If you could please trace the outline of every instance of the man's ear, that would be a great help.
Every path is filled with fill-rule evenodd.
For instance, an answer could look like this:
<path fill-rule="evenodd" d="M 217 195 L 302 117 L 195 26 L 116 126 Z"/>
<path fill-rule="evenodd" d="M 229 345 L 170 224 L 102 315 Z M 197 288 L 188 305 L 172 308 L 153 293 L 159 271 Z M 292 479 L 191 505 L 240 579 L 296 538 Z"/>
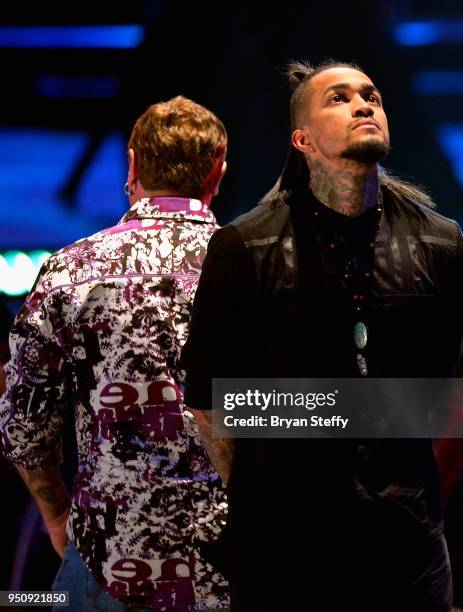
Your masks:
<path fill-rule="evenodd" d="M 212 195 L 217 195 L 219 191 L 219 187 L 222 179 L 227 169 L 227 163 L 224 159 L 224 155 L 221 155 L 219 159 L 215 163 L 209 175 L 206 179 L 204 184 L 204 188 L 206 193 Z"/>
<path fill-rule="evenodd" d="M 220 184 L 227 170 L 227 162 L 224 160 L 222 163 L 220 171 L 220 175 L 216 183 L 213 194 L 216 195 L 220 192 L 219 191 Z"/>
<path fill-rule="evenodd" d="M 305 130 L 297 129 L 292 132 L 291 141 L 294 147 L 300 151 L 306 156 L 311 154 L 315 152 L 316 150 L 311 139 L 309 134 Z"/>
<path fill-rule="evenodd" d="M 135 185 L 138 179 L 138 170 L 134 150 L 130 148 L 128 152 L 129 157 L 128 180 L 129 186 Z"/>

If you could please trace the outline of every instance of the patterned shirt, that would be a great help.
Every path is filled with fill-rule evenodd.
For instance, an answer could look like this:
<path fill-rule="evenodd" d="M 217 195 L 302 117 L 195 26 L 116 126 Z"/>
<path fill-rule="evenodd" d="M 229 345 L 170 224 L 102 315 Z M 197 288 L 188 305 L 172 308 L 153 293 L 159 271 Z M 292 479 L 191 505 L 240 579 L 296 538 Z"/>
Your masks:
<path fill-rule="evenodd" d="M 74 406 L 79 459 L 67 532 L 96 580 L 114 597 L 158 610 L 223 607 L 228 605 L 227 585 L 220 573 L 199 556 L 200 544 L 216 540 L 225 521 L 226 499 L 221 481 L 209 463 L 191 413 L 182 407 L 183 373 L 179 366 L 181 348 L 188 334 L 191 307 L 208 241 L 217 226 L 213 213 L 198 200 L 164 197 L 137 201 L 118 224 L 56 252 L 45 263 L 37 281 L 15 321 L 11 334 L 12 359 L 6 368 L 7 390 L 0 403 L 0 423 L 4 453 L 15 463 L 28 468 L 58 464 L 61 459 L 61 432 L 66 406 Z"/>

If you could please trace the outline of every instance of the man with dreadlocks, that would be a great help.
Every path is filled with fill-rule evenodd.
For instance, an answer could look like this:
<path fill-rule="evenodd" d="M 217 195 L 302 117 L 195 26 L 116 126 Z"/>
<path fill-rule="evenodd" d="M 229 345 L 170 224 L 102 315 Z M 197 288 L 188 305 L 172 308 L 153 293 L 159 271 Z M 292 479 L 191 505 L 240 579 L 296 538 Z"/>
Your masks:
<path fill-rule="evenodd" d="M 232 604 L 234 610 L 330 610 L 444 612 L 450 610 L 451 576 L 443 533 L 439 489 L 431 443 L 428 439 L 347 440 L 336 439 L 211 439 L 211 378 L 436 377 L 453 376 L 462 334 L 463 239 L 457 224 L 433 211 L 429 197 L 419 189 L 386 173 L 378 164 L 389 152 L 389 131 L 380 93 L 370 78 L 357 66 L 331 61 L 314 68 L 304 63 L 291 64 L 288 73 L 293 89 L 291 101 L 291 144 L 286 166 L 272 191 L 255 208 L 215 234 L 210 244 L 194 306 L 191 331 L 183 356 L 187 371 L 186 402 L 193 410 L 213 462 L 225 481 L 229 479 Z"/>

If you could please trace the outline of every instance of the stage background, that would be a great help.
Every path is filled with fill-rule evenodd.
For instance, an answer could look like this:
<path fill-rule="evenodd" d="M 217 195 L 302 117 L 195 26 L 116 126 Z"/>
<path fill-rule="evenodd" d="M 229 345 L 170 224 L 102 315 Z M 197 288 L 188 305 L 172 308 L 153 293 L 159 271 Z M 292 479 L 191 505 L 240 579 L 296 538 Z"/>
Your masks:
<path fill-rule="evenodd" d="M 316 61 L 328 57 L 360 63 L 382 91 L 391 129 L 392 151 L 384 166 L 428 186 L 440 212 L 463 222 L 463 13 L 460 1 L 443 0 L 439 2 L 371 0 L 316 2 L 285 2 L 274 8 L 268 3 L 137 1 L 122 4 L 84 0 L 78 3 L 12 3 L 3 7 L 0 19 L 0 52 L 2 71 L 0 106 L 0 298 L 14 315 L 46 254 L 118 221 L 128 204 L 122 190 L 126 175 L 126 144 L 134 119 L 151 103 L 181 94 L 209 107 L 220 116 L 229 131 L 229 170 L 213 208 L 221 224 L 250 209 L 275 181 L 284 162 L 289 142 L 288 87 L 281 73 L 287 59 L 307 58 Z M 3 464 L 2 527 L 0 561 L 0 588 L 48 588 L 58 564 L 36 513 L 15 473 Z M 463 606 L 462 501 L 461 471 L 456 471 L 448 487 L 449 541 L 455 569 L 456 601 Z M 71 482 L 73 454 L 70 434 L 66 470 Z M 10 325 L 8 314 L 1 315 L 2 331 Z M 440 460 L 445 467 L 449 450 L 443 449 Z"/>

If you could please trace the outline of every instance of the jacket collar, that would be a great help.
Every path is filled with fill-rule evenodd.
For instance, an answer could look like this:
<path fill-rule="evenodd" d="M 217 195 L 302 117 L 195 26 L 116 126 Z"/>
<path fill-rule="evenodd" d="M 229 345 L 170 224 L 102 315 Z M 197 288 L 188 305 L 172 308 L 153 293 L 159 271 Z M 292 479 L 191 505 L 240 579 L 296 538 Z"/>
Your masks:
<path fill-rule="evenodd" d="M 122 218 L 118 224 L 122 224 L 133 219 L 169 219 L 199 221 L 210 223 L 216 223 L 214 215 L 207 205 L 197 199 L 178 197 L 164 196 L 166 197 L 143 198 L 136 202 Z"/>

